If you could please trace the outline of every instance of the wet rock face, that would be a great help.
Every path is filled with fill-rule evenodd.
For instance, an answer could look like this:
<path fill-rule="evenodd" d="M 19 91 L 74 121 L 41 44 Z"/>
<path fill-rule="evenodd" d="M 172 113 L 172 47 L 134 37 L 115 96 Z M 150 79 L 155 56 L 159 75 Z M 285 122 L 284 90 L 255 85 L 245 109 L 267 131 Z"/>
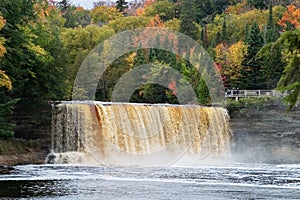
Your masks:
<path fill-rule="evenodd" d="M 9 166 L 4 166 L 0 165 L 0 174 L 10 174 L 12 170 L 13 172 L 14 168 Z"/>
<path fill-rule="evenodd" d="M 232 149 L 233 155 L 237 162 L 278 163 L 300 163 L 300 109 L 299 107 L 287 114 L 285 107 L 278 105 L 272 105 L 263 110 L 260 110 L 248 108 L 242 109 L 242 115 L 231 116 L 230 124 L 233 133 L 232 144 Z"/>

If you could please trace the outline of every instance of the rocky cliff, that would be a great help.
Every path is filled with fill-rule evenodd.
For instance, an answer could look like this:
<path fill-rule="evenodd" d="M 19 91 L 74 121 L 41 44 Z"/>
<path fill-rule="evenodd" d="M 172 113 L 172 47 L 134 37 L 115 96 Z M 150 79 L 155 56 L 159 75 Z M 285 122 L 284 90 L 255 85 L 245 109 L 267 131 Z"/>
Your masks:
<path fill-rule="evenodd" d="M 236 112 L 231 114 L 231 118 L 230 123 L 233 134 L 232 141 L 232 150 L 234 158 L 238 162 L 278 163 L 300 163 L 300 109 L 298 105 L 292 112 L 287 112 L 287 108 L 280 101 L 274 102 L 268 102 L 262 106 L 252 106 L 242 107 Z"/>

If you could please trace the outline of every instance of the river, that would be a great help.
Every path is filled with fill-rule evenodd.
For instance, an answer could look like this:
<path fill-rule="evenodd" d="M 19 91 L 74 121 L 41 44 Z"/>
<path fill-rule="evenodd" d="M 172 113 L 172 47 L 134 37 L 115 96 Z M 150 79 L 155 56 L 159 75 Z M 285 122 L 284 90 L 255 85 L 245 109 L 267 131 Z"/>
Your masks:
<path fill-rule="evenodd" d="M 300 165 L 293 164 L 289 165 L 247 164 L 237 163 L 233 164 L 208 165 L 194 166 L 172 166 L 160 168 L 142 167 L 82 166 L 84 165 L 30 165 L 16 166 L 14 171 L 10 174 L 0 176 L 0 195 L 1 199 L 59 199 L 65 200 L 74 199 L 85 199 L 89 200 L 96 199 L 120 199 L 124 200 L 131 199 L 201 199 L 209 200 L 214 199 L 220 200 L 231 199 L 284 199 L 289 200 L 296 199 L 300 199 Z"/>

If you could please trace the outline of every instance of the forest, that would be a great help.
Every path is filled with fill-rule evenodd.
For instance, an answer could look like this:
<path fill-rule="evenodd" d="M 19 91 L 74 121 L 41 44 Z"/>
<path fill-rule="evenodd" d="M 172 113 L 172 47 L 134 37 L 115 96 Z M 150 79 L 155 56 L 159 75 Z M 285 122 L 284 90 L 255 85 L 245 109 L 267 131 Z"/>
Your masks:
<path fill-rule="evenodd" d="M 214 70 L 218 71 L 225 88 L 254 89 L 276 89 L 282 91 L 290 91 L 286 98 L 291 110 L 296 103 L 300 90 L 300 8 L 299 1 L 285 0 L 156 0 L 148 0 L 141 2 L 120 0 L 109 6 L 103 1 L 94 2 L 95 7 L 89 10 L 73 5 L 67 0 L 58 1 L 50 0 L 15 0 L 13 1 L 0 1 L 0 138 L 6 139 L 13 137 L 15 133 L 25 131 L 24 127 L 39 127 L 48 126 L 51 120 L 51 102 L 72 99 L 72 90 L 77 72 L 86 56 L 99 44 L 117 33 L 127 30 L 146 27 L 160 27 L 180 32 L 190 37 L 199 43 L 209 54 L 214 61 Z M 149 63 L 160 63 L 178 71 L 192 86 L 197 96 L 200 105 L 210 105 L 210 95 L 206 84 L 201 75 L 189 62 L 170 52 L 157 49 L 140 49 L 121 56 L 109 66 L 99 81 L 96 93 L 96 100 L 103 101 L 111 101 L 112 92 L 115 85 L 122 75 L 136 66 Z M 163 103 L 178 103 L 176 96 L 176 83 L 170 83 L 168 88 L 155 84 L 141 85 L 131 97 L 130 102 Z M 165 68 L 160 68 L 160 72 L 154 71 L 147 72 L 152 79 Z M 171 45 L 175 45 L 172 40 L 160 41 Z"/>

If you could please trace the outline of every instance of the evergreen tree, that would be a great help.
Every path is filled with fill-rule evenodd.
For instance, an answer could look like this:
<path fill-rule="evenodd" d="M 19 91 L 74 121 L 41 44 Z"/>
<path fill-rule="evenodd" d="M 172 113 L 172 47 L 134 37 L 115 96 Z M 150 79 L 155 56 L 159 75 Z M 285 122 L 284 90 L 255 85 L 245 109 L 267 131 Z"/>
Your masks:
<path fill-rule="evenodd" d="M 0 65 L 5 67 L 4 69 L 11 80 L 13 87 L 11 92 L 6 92 L 0 95 L 0 103 L 12 102 L 16 102 L 16 99 L 20 99 L 15 107 L 14 122 L 26 117 L 29 123 L 36 125 L 49 122 L 48 113 L 45 113 L 49 107 L 49 101 L 63 98 L 65 89 L 64 84 L 64 68 L 67 63 L 66 54 L 63 50 L 62 44 L 60 40 L 60 29 L 56 26 L 62 22 L 52 16 L 54 11 L 41 20 L 38 17 L 34 5 L 34 1 L 30 0 L 17 0 L 15 1 L 0 1 L 0 11 L 5 17 L 9 26 L 1 30 L 0 34 L 7 38 L 6 43 L 7 52 L 0 61 Z"/>
<path fill-rule="evenodd" d="M 116 1 L 116 7 L 118 11 L 124 13 L 124 12 L 128 7 L 128 2 L 127 2 L 124 0 L 120 0 Z"/>
<path fill-rule="evenodd" d="M 195 18 L 195 13 L 194 6 L 193 2 L 187 0 L 183 0 L 182 4 L 182 8 L 181 17 L 180 27 L 179 31 L 184 34 L 190 37 L 195 40 L 197 40 L 198 36 L 198 29 L 194 22 Z M 183 41 L 181 42 L 185 43 L 185 41 Z"/>
<path fill-rule="evenodd" d="M 226 20 L 224 17 L 224 21 L 222 27 L 222 31 L 221 38 L 222 42 L 226 42 L 227 40 L 227 29 Z"/>
<path fill-rule="evenodd" d="M 72 6 L 69 0 L 63 0 L 59 2 L 58 1 L 57 6 L 61 11 L 62 16 L 66 19 L 65 26 L 67 28 L 74 28 L 76 24 L 76 20 L 74 14 L 75 9 L 76 11 L 76 7 Z"/>
<path fill-rule="evenodd" d="M 230 1 L 226 0 L 213 0 L 215 1 L 207 0 L 194 0 L 190 2 L 194 2 L 194 6 L 196 10 L 196 19 L 197 23 L 201 24 L 202 26 L 206 24 L 211 22 L 214 18 L 216 14 L 220 14 L 223 13 L 227 6 L 229 5 Z"/>
<path fill-rule="evenodd" d="M 258 25 L 256 21 L 255 21 L 251 29 L 248 41 L 245 42 L 248 46 L 248 53 L 245 57 L 243 61 L 243 67 L 242 74 L 243 74 L 241 82 L 242 84 L 240 88 L 245 89 L 262 89 L 261 86 L 260 81 L 261 73 L 260 75 L 261 64 L 261 60 L 259 60 L 256 56 L 259 51 L 263 45 L 264 43 L 262 35 Z"/>
<path fill-rule="evenodd" d="M 287 64 L 285 67 L 284 72 L 278 83 L 278 89 L 282 91 L 283 92 L 288 91 L 290 92 L 288 96 L 284 98 L 289 104 L 289 110 L 290 110 L 299 102 L 300 90 L 300 56 L 299 58 L 300 50 L 300 45 L 299 47 L 300 39 L 300 29 L 296 29 L 293 31 L 289 31 L 283 34 L 276 42 L 278 44 L 282 46 L 285 58 Z"/>
<path fill-rule="evenodd" d="M 244 41 L 246 44 L 249 40 L 249 25 L 250 24 L 246 23 L 244 35 Z"/>
<path fill-rule="evenodd" d="M 268 21 L 267 23 L 265 37 L 265 43 L 268 43 L 276 41 L 277 37 L 278 39 L 278 33 L 277 35 L 276 29 L 273 18 L 272 6 L 270 4 L 269 9 Z"/>
<path fill-rule="evenodd" d="M 253 6 L 256 8 L 261 10 L 266 8 L 267 6 L 267 5 L 264 0 L 249 0 L 247 1 L 248 5 Z"/>
<path fill-rule="evenodd" d="M 215 42 L 214 41 L 215 45 L 213 44 L 210 45 L 212 46 L 216 46 L 216 45 L 221 43 L 222 41 L 222 37 L 220 32 L 217 32 Z"/>
<path fill-rule="evenodd" d="M 199 84 L 197 88 L 197 90 L 198 102 L 203 105 L 207 105 L 211 103 L 210 95 L 209 90 L 204 79 L 202 77 L 199 82 Z"/>
<path fill-rule="evenodd" d="M 262 56 L 261 54 L 263 53 L 260 53 L 261 64 L 262 66 L 260 72 L 260 77 L 262 88 L 268 89 L 272 89 L 276 88 L 278 82 L 282 73 L 283 73 L 285 63 L 283 61 L 282 55 L 280 49 L 281 48 L 276 48 L 272 50 L 272 54 L 267 56 Z M 270 3 L 269 9 L 269 13 L 268 22 L 265 31 L 265 44 L 268 44 L 276 41 L 278 37 L 278 34 L 274 23 L 271 4 Z"/>

